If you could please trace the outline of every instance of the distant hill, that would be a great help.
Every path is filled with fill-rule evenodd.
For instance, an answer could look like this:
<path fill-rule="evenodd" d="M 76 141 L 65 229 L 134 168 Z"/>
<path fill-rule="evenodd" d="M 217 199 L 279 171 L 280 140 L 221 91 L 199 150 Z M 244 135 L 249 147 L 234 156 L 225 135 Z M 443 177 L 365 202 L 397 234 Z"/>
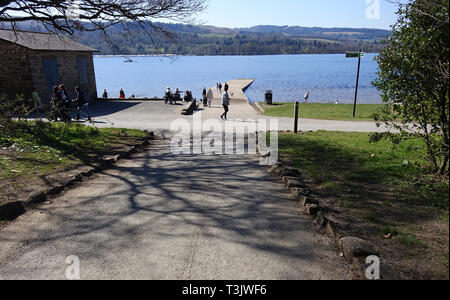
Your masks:
<path fill-rule="evenodd" d="M 132 34 L 124 35 L 120 26 L 114 26 L 108 32 L 116 44 L 112 47 L 105 41 L 101 32 L 90 32 L 76 33 L 74 38 L 87 45 L 100 50 L 100 54 L 135 55 L 158 54 L 193 55 L 262 55 L 285 54 L 323 54 L 342 53 L 349 51 L 362 50 L 366 52 L 378 52 L 382 46 L 381 41 L 389 35 L 391 31 L 376 29 L 346 28 L 331 28 L 263 25 L 247 28 L 227 28 L 199 25 L 192 25 L 164 23 L 157 24 L 176 34 L 177 38 L 170 41 L 157 37 L 156 39 L 157 46 L 153 45 L 144 32 L 137 31 Z M 39 30 L 39 27 L 28 24 L 27 29 Z"/>
<path fill-rule="evenodd" d="M 262 25 L 249 28 L 238 29 L 243 32 L 264 33 L 282 33 L 290 36 L 303 37 L 326 37 L 355 40 L 382 40 L 391 33 L 387 30 L 375 29 L 337 28 L 304 27 L 294 26 L 278 26 Z"/>

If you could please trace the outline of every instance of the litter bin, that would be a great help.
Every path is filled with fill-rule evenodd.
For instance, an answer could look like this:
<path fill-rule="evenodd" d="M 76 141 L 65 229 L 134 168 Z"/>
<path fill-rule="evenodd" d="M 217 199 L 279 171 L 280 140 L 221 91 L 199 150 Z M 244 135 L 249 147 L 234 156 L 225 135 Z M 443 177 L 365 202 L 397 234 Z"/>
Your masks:
<path fill-rule="evenodd" d="M 269 105 L 272 105 L 273 95 L 272 91 L 271 90 L 267 90 L 265 94 L 265 103 Z"/>

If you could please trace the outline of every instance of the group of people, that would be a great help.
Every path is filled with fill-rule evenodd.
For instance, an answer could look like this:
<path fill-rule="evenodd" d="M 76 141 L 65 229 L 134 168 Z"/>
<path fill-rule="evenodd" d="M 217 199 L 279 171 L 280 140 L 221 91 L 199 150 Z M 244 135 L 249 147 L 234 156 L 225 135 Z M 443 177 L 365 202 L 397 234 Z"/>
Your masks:
<path fill-rule="evenodd" d="M 223 86 L 222 83 L 217 83 L 216 86 L 217 92 L 222 93 L 222 89 L 226 90 L 225 89 L 225 88 L 227 89 L 229 88 L 228 83 L 225 82 L 225 83 Z"/>
<path fill-rule="evenodd" d="M 167 86 L 164 99 L 166 104 L 173 104 L 177 101 L 181 101 L 188 102 L 194 101 L 191 91 L 186 91 L 183 98 L 181 98 L 180 92 L 178 88 L 175 89 L 174 93 L 171 92 L 171 88 Z M 219 83 L 217 85 L 218 93 L 220 90 L 221 96 L 221 102 L 224 109 L 224 113 L 219 117 L 223 120 L 227 120 L 227 116 L 229 111 L 230 99 L 229 92 L 228 94 L 229 86 L 226 82 L 224 86 Z M 214 98 L 214 94 L 212 89 L 204 87 L 202 91 L 202 101 L 203 107 L 212 108 L 212 102 Z M 222 88 L 224 89 L 222 93 Z"/>
<path fill-rule="evenodd" d="M 212 104 L 212 102 L 213 98 L 214 98 L 212 89 L 211 88 L 207 90 L 206 87 L 205 87 L 202 92 L 202 94 L 203 106 L 206 107 L 206 106 L 210 108 L 211 108 Z"/>
<path fill-rule="evenodd" d="M 222 94 L 222 90 L 229 89 L 229 86 L 227 82 L 225 82 L 223 86 L 222 83 L 217 83 L 216 85 L 217 93 L 218 91 L 221 95 Z"/>
<path fill-rule="evenodd" d="M 184 94 L 183 98 L 181 98 L 181 94 L 178 88 L 177 87 L 173 93 L 172 92 L 170 87 L 167 87 L 167 88 L 165 92 L 164 100 L 165 104 L 169 104 L 168 103 L 172 104 L 176 104 L 177 100 L 178 101 L 190 102 L 193 101 L 192 91 L 185 91 Z"/>
<path fill-rule="evenodd" d="M 68 122 L 71 121 L 71 114 L 73 103 L 76 107 L 76 118 L 79 122 L 81 115 L 82 111 L 84 111 L 88 117 L 88 121 L 92 122 L 90 110 L 88 106 L 89 102 L 84 93 L 79 86 L 76 86 L 75 89 L 76 98 L 70 99 L 66 91 L 64 84 L 60 84 L 59 86 L 54 86 L 52 90 L 51 108 L 50 112 L 49 117 L 55 121 L 59 119 L 62 121 Z"/>
<path fill-rule="evenodd" d="M 119 92 L 119 99 L 124 99 L 126 98 L 124 90 L 121 88 Z M 106 89 L 104 89 L 102 96 L 103 99 L 108 99 L 109 97 L 108 93 Z M 131 98 L 134 98 L 134 95 L 132 95 Z"/>
<path fill-rule="evenodd" d="M 223 86 L 219 82 L 217 85 L 217 89 L 218 91 L 221 95 L 221 103 L 224 109 L 224 113 L 219 117 L 223 120 L 227 120 L 227 116 L 229 111 L 230 100 L 230 96 L 228 92 L 229 88 L 229 86 L 226 82 L 224 86 Z M 202 93 L 203 107 L 207 107 L 211 108 L 212 106 L 212 102 L 214 98 L 214 96 L 213 92 L 211 88 L 207 90 L 206 87 L 204 87 Z M 223 87 L 223 93 L 222 91 L 222 87 Z"/>

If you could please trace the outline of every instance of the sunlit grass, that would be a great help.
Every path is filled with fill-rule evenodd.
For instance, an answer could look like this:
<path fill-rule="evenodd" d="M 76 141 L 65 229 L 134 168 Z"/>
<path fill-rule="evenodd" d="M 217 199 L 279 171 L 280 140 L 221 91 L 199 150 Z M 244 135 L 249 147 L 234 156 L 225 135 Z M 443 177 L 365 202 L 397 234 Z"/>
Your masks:
<path fill-rule="evenodd" d="M 384 106 L 380 104 L 358 104 L 356 111 L 356 118 L 353 118 L 353 104 L 332 104 L 310 103 L 300 103 L 299 108 L 299 118 L 306 118 L 315 119 L 336 120 L 359 121 L 373 121 L 373 114 L 380 108 Z M 263 115 L 278 117 L 293 117 L 295 104 L 293 103 L 276 103 L 272 105 L 261 104 L 261 105 L 265 111 Z"/>

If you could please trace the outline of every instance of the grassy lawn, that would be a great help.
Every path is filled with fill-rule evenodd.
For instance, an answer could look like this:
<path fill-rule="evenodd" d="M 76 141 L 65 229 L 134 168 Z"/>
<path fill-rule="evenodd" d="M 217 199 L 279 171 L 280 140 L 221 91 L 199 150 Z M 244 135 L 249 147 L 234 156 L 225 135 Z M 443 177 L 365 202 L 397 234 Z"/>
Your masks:
<path fill-rule="evenodd" d="M 382 260 L 415 278 L 448 278 L 449 210 L 449 191 L 448 176 L 439 178 L 430 173 L 428 164 L 425 160 L 425 145 L 419 140 L 412 140 L 405 142 L 394 148 L 391 142 L 369 143 L 369 134 L 362 133 L 326 132 L 321 132 L 296 134 L 281 133 L 279 137 L 280 158 L 301 169 L 313 182 L 311 188 L 331 218 L 335 221 L 342 232 L 370 240 L 382 250 Z"/>
<path fill-rule="evenodd" d="M 353 118 L 353 104 L 338 104 L 340 105 L 332 104 L 310 103 L 300 103 L 299 112 L 300 118 L 333 120 L 364 121 L 373 121 L 372 115 L 380 108 L 384 106 L 381 104 L 358 104 L 356 112 L 356 118 Z M 260 104 L 265 111 L 264 115 L 278 117 L 294 117 L 294 103 L 275 103 L 272 105 Z"/>
<path fill-rule="evenodd" d="M 24 188 L 32 184 L 37 184 L 42 177 L 56 172 L 67 170 L 77 165 L 93 162 L 105 155 L 114 153 L 116 150 L 135 143 L 139 139 L 145 138 L 145 133 L 137 130 L 121 129 L 99 129 L 78 124 L 44 123 L 27 123 L 20 126 L 17 133 L 12 136 L 0 136 L 0 188 L 2 192 L 0 196 L 0 203 L 5 201 L 21 192 Z"/>

